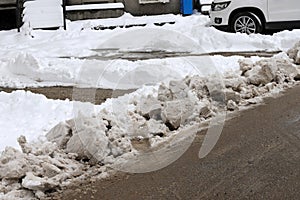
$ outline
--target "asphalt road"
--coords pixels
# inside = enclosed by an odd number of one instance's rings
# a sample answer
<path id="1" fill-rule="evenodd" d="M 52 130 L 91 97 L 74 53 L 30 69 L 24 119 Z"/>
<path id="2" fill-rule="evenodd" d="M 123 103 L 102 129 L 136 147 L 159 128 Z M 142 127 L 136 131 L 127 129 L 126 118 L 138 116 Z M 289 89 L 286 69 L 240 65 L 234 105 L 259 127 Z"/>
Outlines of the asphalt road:
<path id="1" fill-rule="evenodd" d="M 236 117 L 227 121 L 223 130 L 221 137 L 212 152 L 206 157 L 200 160 L 198 154 L 205 132 L 200 134 L 186 153 L 178 160 L 169 166 L 158 171 L 142 174 L 133 174 L 121 175 L 93 183 L 82 184 L 65 191 L 53 199 L 76 200 L 99 199 L 103 200 L 126 199 L 188 199 L 273 199 L 299 199 L 300 195 L 300 85 L 287 91 L 282 97 L 266 99 L 265 104 L 243 111 Z"/>

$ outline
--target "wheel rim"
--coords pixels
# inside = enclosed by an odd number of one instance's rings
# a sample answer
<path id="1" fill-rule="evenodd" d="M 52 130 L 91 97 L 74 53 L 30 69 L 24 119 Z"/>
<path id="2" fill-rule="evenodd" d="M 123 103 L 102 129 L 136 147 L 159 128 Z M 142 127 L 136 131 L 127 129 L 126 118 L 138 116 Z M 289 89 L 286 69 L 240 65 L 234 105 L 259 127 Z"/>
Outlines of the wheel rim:
<path id="1" fill-rule="evenodd" d="M 241 16 L 235 21 L 234 28 L 235 32 L 245 33 L 249 34 L 256 33 L 257 26 L 256 26 L 255 22 L 251 17 L 247 16 Z"/>

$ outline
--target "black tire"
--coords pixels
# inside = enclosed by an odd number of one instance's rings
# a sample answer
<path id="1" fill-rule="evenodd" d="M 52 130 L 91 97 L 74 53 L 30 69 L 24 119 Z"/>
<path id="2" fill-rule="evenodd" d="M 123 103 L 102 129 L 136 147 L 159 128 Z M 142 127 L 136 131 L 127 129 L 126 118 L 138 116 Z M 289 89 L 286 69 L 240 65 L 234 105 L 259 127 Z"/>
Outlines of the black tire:
<path id="1" fill-rule="evenodd" d="M 263 28 L 262 21 L 257 15 L 251 12 L 242 12 L 233 16 L 233 17 L 231 20 L 230 26 L 230 30 L 233 32 L 237 32 L 249 34 L 257 33 L 261 33 L 263 32 Z"/>

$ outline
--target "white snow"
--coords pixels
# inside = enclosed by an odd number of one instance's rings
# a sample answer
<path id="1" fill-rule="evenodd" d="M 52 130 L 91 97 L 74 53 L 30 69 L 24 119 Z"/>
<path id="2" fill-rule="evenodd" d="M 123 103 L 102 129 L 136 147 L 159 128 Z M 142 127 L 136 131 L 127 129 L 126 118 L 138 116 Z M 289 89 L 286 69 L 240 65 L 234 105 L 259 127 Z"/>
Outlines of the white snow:
<path id="1" fill-rule="evenodd" d="M 112 63 L 111 61 L 94 59 L 86 60 L 81 58 L 102 54 L 94 49 L 113 48 L 124 48 L 130 44 L 134 44 L 131 50 L 157 50 L 170 52 L 179 51 L 191 51 L 195 53 L 216 52 L 225 51 L 286 50 L 300 39 L 300 30 L 285 31 L 272 35 L 250 35 L 225 33 L 208 26 L 209 17 L 197 14 L 187 17 L 182 17 L 178 15 L 169 15 L 136 17 L 126 14 L 119 18 L 113 19 L 85 20 L 74 22 L 68 22 L 66 31 L 62 30 L 53 31 L 31 30 L 29 35 L 24 32 L 18 33 L 14 30 L 0 32 L 1 41 L 0 60 L 0 85 L 21 88 L 28 86 L 71 85 L 81 84 L 93 86 L 88 80 L 81 79 L 78 84 L 78 77 L 83 69 L 98 68 L 105 69 L 106 74 L 97 85 L 106 88 L 113 88 L 117 86 L 112 81 L 133 70 L 144 70 L 148 76 L 152 72 L 142 66 L 154 65 L 161 66 L 166 69 L 155 71 L 157 78 L 132 84 L 132 80 L 125 84 L 126 88 L 131 87 L 139 87 L 144 84 L 165 80 L 166 70 L 174 70 L 182 76 L 188 75 L 191 70 L 192 66 L 182 65 L 184 58 L 173 58 L 150 60 L 146 60 L 135 62 L 123 60 L 116 60 Z M 132 25 L 135 24 L 147 24 L 147 27 L 118 28 L 111 30 L 93 30 L 92 27 L 121 26 Z M 162 27 L 154 26 L 153 22 L 175 22 L 175 24 L 167 24 Z M 227 58 L 219 57 L 227 63 L 237 59 Z M 114 55 L 119 52 L 107 50 L 106 55 Z M 110 41 L 117 40 L 119 46 Z M 212 62 L 218 62 L 219 58 L 214 58 Z M 151 31 L 155 33 L 151 38 Z M 122 40 L 124 45 L 119 45 Z M 180 35 L 180 39 L 175 38 Z M 220 69 L 225 67 L 221 65 Z"/>
<path id="2" fill-rule="evenodd" d="M 66 6 L 66 11 L 70 11 L 87 10 L 96 10 L 113 9 L 122 9 L 124 8 L 124 4 L 122 3 L 104 3 L 102 4 L 94 4 L 78 5 Z"/>
<path id="3" fill-rule="evenodd" d="M 74 113 L 73 104 L 75 103 L 68 100 L 63 101 L 59 100 L 54 100 L 48 99 L 44 96 L 39 94 L 34 94 L 30 92 L 20 91 L 16 91 L 11 93 L 0 92 L 0 153 L 7 146 L 9 146 L 20 149 L 16 139 L 21 135 L 25 135 L 29 142 L 36 141 L 44 138 L 40 137 L 46 133 L 54 126 L 60 122 L 74 117 Z M 88 103 L 76 103 L 79 105 L 85 105 Z"/>
<path id="4" fill-rule="evenodd" d="M 45 0 L 36 0 L 32 1 L 26 1 L 24 4 L 23 18 L 22 18 L 24 23 L 26 24 L 31 28 L 48 28 L 59 27 L 63 26 L 64 22 L 62 0 L 53 0 L 49 1 Z"/>

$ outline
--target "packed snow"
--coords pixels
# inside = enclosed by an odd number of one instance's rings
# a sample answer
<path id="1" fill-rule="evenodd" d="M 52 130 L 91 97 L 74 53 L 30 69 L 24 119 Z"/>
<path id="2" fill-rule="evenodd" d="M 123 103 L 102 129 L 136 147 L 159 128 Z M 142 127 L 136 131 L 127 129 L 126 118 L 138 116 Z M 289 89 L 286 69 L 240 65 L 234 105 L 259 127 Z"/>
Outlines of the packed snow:
<path id="1" fill-rule="evenodd" d="M 61 121 L 73 117 L 73 109 L 72 102 L 68 101 L 51 100 L 42 95 L 34 94 L 30 92 L 21 91 L 17 91 L 10 94 L 4 92 L 0 92 L 0 131 L 1 135 L 0 146 L 0 151 L 4 150 L 6 146 L 10 146 L 18 148 L 18 144 L 16 140 L 20 135 L 26 135 L 30 141 L 37 140 L 39 136 L 43 135 L 48 132 L 51 128 Z"/>
<path id="2" fill-rule="evenodd" d="M 168 20 L 173 17 L 175 24 L 167 24 L 162 27 L 156 27 L 150 19 L 146 27 L 118 28 L 111 30 L 95 30 L 95 28 L 109 22 L 109 20 L 88 20 L 68 23 L 67 31 L 61 30 L 54 31 L 28 30 L 17 34 L 15 30 L 0 32 L 1 41 L 0 60 L 0 85 L 6 87 L 24 88 L 29 86 L 70 85 L 118 89 L 139 88 L 136 92 L 116 98 L 109 99 L 97 108 L 93 104 L 68 101 L 50 100 L 43 96 L 21 91 L 10 93 L 0 92 L 0 108 L 1 114 L 0 145 L 0 199 L 38 199 L 46 197 L 50 193 L 89 179 L 95 180 L 107 177 L 116 170 L 140 173 L 156 170 L 166 166 L 181 156 L 192 142 L 198 130 L 206 128 L 218 117 L 217 123 L 222 124 L 224 112 L 237 111 L 261 102 L 264 97 L 293 86 L 300 81 L 300 42 L 290 49 L 300 39 L 299 30 L 285 31 L 272 35 L 249 35 L 224 33 L 207 26 L 209 19 L 201 15 L 186 17 L 167 15 Z M 246 59 L 240 56 L 225 57 L 221 56 L 209 56 L 155 59 L 132 61 L 127 59 L 106 60 L 97 58 L 123 53 L 144 51 L 148 52 L 181 53 L 202 53 L 218 51 L 248 51 L 252 50 L 280 50 L 285 51 L 270 58 L 251 57 Z M 115 23 L 139 20 L 147 21 L 147 17 L 136 18 L 127 14 L 119 18 L 110 20 Z"/>
<path id="3" fill-rule="evenodd" d="M 48 99 L 43 95 L 33 93 L 19 90 L 11 93 L 0 92 L 0 114 L 1 112 L 0 121 L 0 152 L 4 150 L 7 145 L 16 148 L 20 148 L 16 140 L 21 135 L 25 135 L 30 142 L 46 139 L 43 136 L 53 127 L 60 122 L 74 117 L 74 102 L 67 100 L 56 100 Z M 88 106 L 92 104 L 88 103 L 76 102 L 76 105 L 83 106 Z M 98 106 L 94 106 L 94 109 L 98 109 Z"/>
<path id="4" fill-rule="evenodd" d="M 121 51 L 129 51 L 123 46 L 119 46 L 111 42 L 115 40 L 122 41 L 127 45 L 133 43 L 136 47 L 129 50 L 133 51 L 157 51 L 199 53 L 229 51 L 286 50 L 296 43 L 300 38 L 300 30 L 285 31 L 272 35 L 252 35 L 225 33 L 208 26 L 210 18 L 197 14 L 187 17 L 172 15 L 134 17 L 126 14 L 119 18 L 113 19 L 87 20 L 67 23 L 67 30 L 48 31 L 42 30 L 23 30 L 20 34 L 15 30 L 0 32 L 1 41 L 0 60 L 0 86 L 22 88 L 28 86 L 72 85 L 84 84 L 91 87 L 89 80 L 80 79 L 78 84 L 78 77 L 83 69 L 99 68 L 103 70 L 109 66 L 108 73 L 97 85 L 103 88 L 116 88 L 109 80 L 114 77 L 121 77 L 126 73 L 135 70 L 141 70 L 150 76 L 152 71 L 143 67 L 157 64 L 162 68 L 171 69 L 183 76 L 192 75 L 191 70 L 192 66 L 182 66 L 182 59 L 169 58 L 157 61 L 149 60 L 143 60 L 136 62 L 117 59 L 112 64 L 110 60 L 102 60 L 97 58 L 104 49 L 108 49 L 105 55 L 116 54 L 111 49 L 117 48 L 117 53 Z M 156 71 L 156 77 L 152 80 L 147 79 L 136 84 L 124 83 L 126 87 L 137 88 L 145 84 L 162 81 L 166 78 L 166 70 Z M 146 27 L 118 28 L 98 31 L 94 29 L 99 27 L 135 25 L 133 24 L 146 24 Z M 236 63 L 237 59 L 229 57 L 218 57 L 211 59 L 218 64 L 222 61 Z M 166 24 L 161 27 L 153 25 L 156 22 L 175 22 L 175 24 Z M 94 59 L 81 59 L 94 56 Z M 95 72 L 91 69 L 90 76 Z M 141 41 L 140 45 L 134 41 Z M 151 31 L 154 32 L 151 38 Z M 159 36 L 159 32 L 164 33 Z M 177 40 L 176 36 L 181 36 Z M 221 70 L 223 65 L 219 65 Z"/>
<path id="5" fill-rule="evenodd" d="M 54 0 L 50 1 L 40 0 L 36 0 L 32 1 L 26 1 L 24 2 L 23 21 L 26 25 L 27 26 L 31 28 L 43 28 L 62 27 L 64 24 L 63 9 L 62 4 L 62 0 Z"/>

